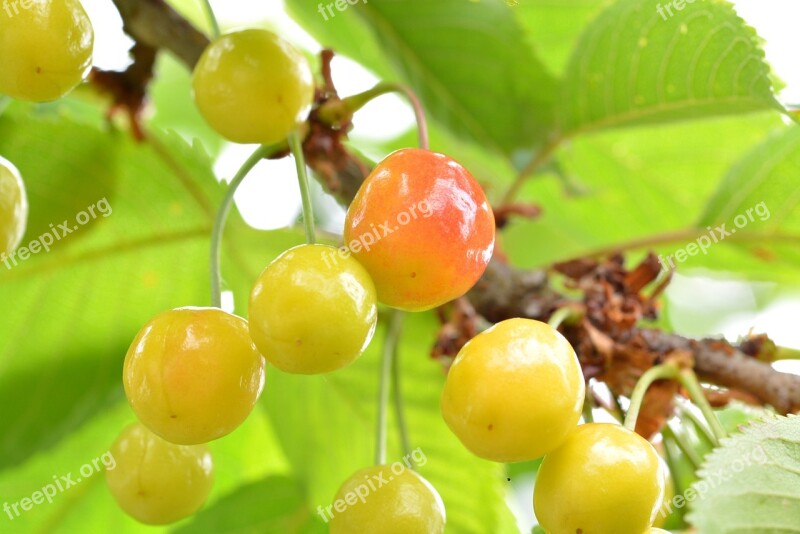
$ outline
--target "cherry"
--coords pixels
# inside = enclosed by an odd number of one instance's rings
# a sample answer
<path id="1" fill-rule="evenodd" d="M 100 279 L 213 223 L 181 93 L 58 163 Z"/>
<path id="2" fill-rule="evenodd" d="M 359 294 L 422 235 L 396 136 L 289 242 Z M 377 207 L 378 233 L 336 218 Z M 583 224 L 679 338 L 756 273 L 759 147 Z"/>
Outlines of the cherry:
<path id="1" fill-rule="evenodd" d="M 209 442 L 232 432 L 247 418 L 263 389 L 265 377 L 263 358 L 251 341 L 246 321 L 216 308 L 181 308 L 161 313 L 144 326 L 133 342 L 125 358 L 123 380 L 128 400 L 139 419 L 151 430 L 168 441 L 179 444 L 195 444 Z"/>
<path id="2" fill-rule="evenodd" d="M 657 453 L 649 442 L 637 434 L 619 425 L 600 423 L 589 423 L 581 426 L 557 449 L 546 456 L 539 469 L 534 492 L 534 509 L 541 526 L 550 534 L 573 534 L 578 531 L 590 534 L 633 534 L 647 532 L 653 523 L 664 495 L 666 478 Z"/>
<path id="3" fill-rule="evenodd" d="M 339 369 L 353 362 L 365 349 L 373 336 L 377 322 L 377 301 L 374 285 L 367 271 L 352 257 L 342 257 L 335 248 L 323 245 L 301 245 L 285 252 L 275 260 L 262 272 L 252 290 L 250 302 L 250 333 L 257 347 L 273 365 L 286 372 L 304 374 L 324 373 Z"/>
<path id="4" fill-rule="evenodd" d="M 542 322 L 518 318 L 500 322 L 469 341 L 458 354 L 448 374 L 441 400 L 442 413 L 447 424 L 465 446 L 478 456 L 500 462 L 513 462 L 537 459 L 558 447 L 576 427 L 582 411 L 585 392 L 585 383 L 577 357 L 569 342 L 556 330 Z"/>
<path id="5" fill-rule="evenodd" d="M 466 169 L 448 156 L 421 149 L 404 149 L 393 153 L 379 163 L 362 185 L 348 210 L 345 226 L 346 245 L 372 276 L 381 302 L 389 306 L 411 311 L 421 311 L 441 305 L 466 293 L 482 275 L 493 253 L 495 234 L 494 217 L 482 188 Z"/>
<path id="6" fill-rule="evenodd" d="M 223 35 L 207 47 L 195 68 L 193 78 L 194 97 L 200 112 L 212 127 L 225 138 L 238 143 L 274 144 L 285 139 L 308 115 L 314 97 L 314 80 L 308 61 L 300 52 L 289 43 L 273 33 L 265 30 L 251 29 Z"/>
<path id="7" fill-rule="evenodd" d="M 24 235 L 27 223 L 28 207 L 26 192 L 20 175 L 16 168 L 8 161 L 0 157 L 0 260 L 4 255 L 11 254 L 21 241 Z"/>
<path id="8" fill-rule="evenodd" d="M 114 498 L 124 511 L 140 522 L 153 525 L 163 525 L 175 522 L 193 514 L 201 508 L 208 496 L 213 484 L 213 467 L 211 455 L 206 445 L 175 445 L 162 439 L 140 424 L 134 424 L 123 431 L 110 450 L 115 466 L 106 471 L 107 484 Z"/>
<path id="9" fill-rule="evenodd" d="M 79 0 L 66 0 L 50 1 L 30 0 L 26 2 L 6 2 L 0 15 L 0 92 L 15 98 L 39 102 L 55 100 L 67 94 L 83 80 L 91 68 L 94 34 L 90 21 Z"/>

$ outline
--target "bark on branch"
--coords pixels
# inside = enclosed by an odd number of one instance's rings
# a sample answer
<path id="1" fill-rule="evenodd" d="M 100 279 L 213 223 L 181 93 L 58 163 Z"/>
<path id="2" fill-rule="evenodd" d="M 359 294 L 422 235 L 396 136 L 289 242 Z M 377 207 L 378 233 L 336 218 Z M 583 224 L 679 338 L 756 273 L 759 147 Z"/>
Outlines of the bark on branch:
<path id="1" fill-rule="evenodd" d="M 122 18 L 125 32 L 138 42 L 156 48 L 170 51 L 191 70 L 199 59 L 209 42 L 207 37 L 173 9 L 163 0 L 113 0 Z"/>

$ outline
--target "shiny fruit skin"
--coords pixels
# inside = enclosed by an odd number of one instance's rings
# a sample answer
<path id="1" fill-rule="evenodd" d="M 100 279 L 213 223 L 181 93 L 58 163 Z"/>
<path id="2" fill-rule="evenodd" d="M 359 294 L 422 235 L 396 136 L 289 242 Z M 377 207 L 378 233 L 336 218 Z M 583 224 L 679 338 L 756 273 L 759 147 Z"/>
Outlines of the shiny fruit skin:
<path id="1" fill-rule="evenodd" d="M 392 307 L 410 311 L 421 311 L 433 308 L 463 295 L 479 280 L 492 256 L 495 237 L 494 216 L 481 186 L 465 168 L 447 156 L 423 149 L 404 149 L 392 153 L 377 165 L 362 185 L 348 210 L 345 226 L 345 242 L 374 279 L 380 302 Z M 361 246 L 372 241 L 370 247 Z"/>
<path id="2" fill-rule="evenodd" d="M 516 318 L 500 322 L 472 339 L 461 349 L 448 373 L 441 400 L 442 414 L 447 424 L 466 447 L 479 457 L 499 462 L 516 462 L 536 459 L 557 448 L 575 428 L 579 420 L 584 402 L 585 382 L 575 352 L 567 340 L 548 324 L 533 320 Z"/>
<path id="3" fill-rule="evenodd" d="M 213 465 L 211 455 L 207 445 L 177 445 L 167 442 L 138 423 L 125 428 L 110 450 L 115 463 L 114 468 L 106 470 L 106 480 L 113 497 L 125 512 L 140 522 L 151 525 L 166 525 L 192 515 L 203 506 L 213 486 Z"/>
<path id="4" fill-rule="evenodd" d="M 19 99 L 41 102 L 55 100 L 67 94 L 81 82 L 88 73 L 91 66 L 94 36 L 92 25 L 79 0 L 33 0 L 27 9 L 21 2 L 9 7 L 9 12 L 0 9 L 0 93 Z"/>
<path id="5" fill-rule="evenodd" d="M 222 136 L 237 143 L 273 144 L 282 141 L 305 120 L 310 110 L 314 95 L 314 80 L 308 61 L 295 47 L 270 31 L 250 29 L 221 36 L 206 48 L 194 70 L 193 79 L 194 98 L 201 113 L 209 124 Z"/>
<path id="6" fill-rule="evenodd" d="M 377 324 L 377 299 L 374 285 L 367 271 L 352 257 L 341 257 L 335 248 L 324 245 L 301 245 L 285 251 L 263 271 L 256 282 L 251 293 L 249 313 L 250 334 L 257 347 L 271 364 L 286 372 L 298 374 L 315 374 L 333 371 L 348 365 L 361 355 L 371 340 Z"/>
<path id="7" fill-rule="evenodd" d="M 28 211 L 28 203 L 25 188 L 20 175 L 16 168 L 8 161 L 0 157 L 0 261 L 6 258 L 2 255 L 10 255 L 20 243 L 24 235 L 27 223 Z"/>
<path id="8" fill-rule="evenodd" d="M 264 386 L 265 374 L 263 358 L 251 341 L 246 321 L 216 308 L 195 308 L 187 307 L 164 312 L 145 325 L 134 340 L 125 358 L 123 380 L 129 402 L 142 423 L 161 437 L 173 443 L 189 445 L 208 442 L 229 434 L 245 420 L 254 406 Z"/>
<path id="9" fill-rule="evenodd" d="M 665 474 L 656 451 L 650 443 L 640 436 L 619 425 L 600 423 L 589 423 L 581 426 L 557 449 L 546 456 L 539 470 L 534 491 L 534 508 L 540 524 L 549 534 L 573 534 L 578 531 L 587 534 L 641 534 L 648 531 L 661 505 L 665 488 Z"/>
<path id="10" fill-rule="evenodd" d="M 341 513 L 332 508 L 333 517 L 330 521 L 330 534 L 442 534 L 445 528 L 446 518 L 444 505 L 438 493 L 430 483 L 415 472 L 405 467 L 399 475 L 394 473 L 391 465 L 369 467 L 359 471 L 345 481 L 332 503 L 342 500 L 347 506 Z M 364 501 L 354 499 L 358 495 L 364 495 Z M 370 482 L 374 487 L 374 491 L 370 486 Z"/>

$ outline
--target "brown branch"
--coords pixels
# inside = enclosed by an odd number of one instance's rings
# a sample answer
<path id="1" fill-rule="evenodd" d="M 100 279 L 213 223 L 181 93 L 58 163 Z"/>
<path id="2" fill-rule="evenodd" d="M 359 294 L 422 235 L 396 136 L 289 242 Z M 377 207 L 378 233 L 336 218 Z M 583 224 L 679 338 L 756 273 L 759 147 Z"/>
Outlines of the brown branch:
<path id="1" fill-rule="evenodd" d="M 168 5 L 164 0 L 113 0 L 122 18 L 125 32 L 138 42 L 154 48 L 168 50 L 183 62 L 188 68 L 192 69 L 209 43 L 209 39 L 189 22 Z"/>
<path id="2" fill-rule="evenodd" d="M 695 371 L 702 380 L 731 389 L 740 390 L 753 394 L 764 403 L 772 406 L 782 413 L 791 413 L 800 410 L 800 376 L 778 372 L 769 365 L 750 356 L 723 340 L 715 339 L 694 340 L 652 329 L 642 329 L 642 336 L 653 349 L 661 352 L 672 350 L 686 350 L 694 353 Z"/>
<path id="3" fill-rule="evenodd" d="M 152 79 L 157 53 L 157 49 L 136 41 L 131 51 L 133 62 L 124 72 L 106 71 L 93 67 L 90 77 L 91 83 L 102 92 L 109 94 L 113 100 L 106 117 L 110 120 L 117 111 L 125 111 L 128 115 L 134 138 L 140 141 L 146 137 L 141 123 L 141 119 L 147 98 L 147 90 Z"/>
<path id="4" fill-rule="evenodd" d="M 565 334 L 578 349 L 585 374 L 609 380 L 609 361 L 632 374 L 625 376 L 614 376 L 609 386 L 618 393 L 626 394 L 644 370 L 663 361 L 670 355 L 682 352 L 692 353 L 694 360 L 694 367 L 700 378 L 708 383 L 752 394 L 764 403 L 785 414 L 800 411 L 800 376 L 779 372 L 766 362 L 756 359 L 750 339 L 737 346 L 720 339 L 695 340 L 653 329 L 633 327 L 609 335 L 594 328 L 587 324 L 565 330 Z M 546 272 L 517 270 L 493 259 L 483 278 L 469 294 L 478 312 L 494 322 L 514 317 L 524 317 L 546 321 L 554 309 L 563 305 L 566 299 L 551 288 Z M 757 345 L 763 345 L 763 338 Z"/>

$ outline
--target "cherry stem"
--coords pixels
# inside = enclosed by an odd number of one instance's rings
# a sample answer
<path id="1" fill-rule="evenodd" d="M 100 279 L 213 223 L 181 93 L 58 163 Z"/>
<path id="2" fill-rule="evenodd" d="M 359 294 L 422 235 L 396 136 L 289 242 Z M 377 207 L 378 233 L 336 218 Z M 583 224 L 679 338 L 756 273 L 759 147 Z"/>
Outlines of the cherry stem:
<path id="1" fill-rule="evenodd" d="M 695 374 L 691 369 L 680 369 L 675 365 L 667 363 L 653 367 L 643 374 L 637 383 L 631 396 L 631 403 L 624 424 L 627 429 L 635 431 L 636 423 L 647 391 L 654 381 L 665 379 L 677 380 L 687 391 L 691 399 L 700 410 L 712 429 L 713 435 L 713 447 L 719 446 L 720 442 L 727 434 L 717 418 L 704 394 Z"/>
<path id="2" fill-rule="evenodd" d="M 655 381 L 665 379 L 678 379 L 680 372 L 676 366 L 669 364 L 661 364 L 653 367 L 643 374 L 639 379 L 631 395 L 631 403 L 625 418 L 624 426 L 631 431 L 635 431 L 636 424 L 646 392 Z"/>
<path id="3" fill-rule="evenodd" d="M 289 145 L 296 164 L 297 174 L 302 200 L 303 218 L 307 243 L 312 244 L 316 243 L 316 233 L 314 223 L 314 214 L 310 191 L 306 164 L 299 132 L 295 131 L 289 137 Z"/>
<path id="4" fill-rule="evenodd" d="M 680 375 L 682 384 L 689 394 L 690 397 L 697 407 L 698 407 L 711 428 L 713 435 L 712 443 L 717 447 L 721 439 L 727 438 L 727 433 L 714 413 L 713 409 L 705 395 L 695 373 L 690 368 L 682 371 Z"/>
<path id="5" fill-rule="evenodd" d="M 571 307 L 565 306 L 556 310 L 550 317 L 548 321 L 548 325 L 557 330 L 567 319 L 574 319 L 579 316 L 579 312 Z"/>
<path id="6" fill-rule="evenodd" d="M 703 463 L 702 459 L 687 440 L 685 435 L 679 435 L 668 423 L 662 428 L 661 432 L 665 439 L 673 442 L 685 457 L 692 465 L 693 468 L 696 472 Z"/>
<path id="7" fill-rule="evenodd" d="M 262 159 L 275 152 L 275 146 L 261 146 L 247 159 L 231 181 L 216 216 L 211 236 L 210 257 L 211 297 L 212 306 L 221 308 L 221 245 L 226 221 L 233 203 L 235 192 L 248 174 Z"/>
<path id="8" fill-rule="evenodd" d="M 211 27 L 212 35 L 215 39 L 219 37 L 221 33 L 218 21 L 214 13 L 213 9 L 211 5 L 210 0 L 202 0 L 202 4 L 207 17 Z"/>
<path id="9" fill-rule="evenodd" d="M 510 204 L 516 197 L 530 176 L 540 169 L 543 165 L 549 161 L 551 157 L 562 141 L 561 137 L 551 141 L 541 148 L 533 159 L 523 170 L 519 172 L 517 176 L 503 197 L 501 204 Z"/>
<path id="10" fill-rule="evenodd" d="M 327 123 L 336 123 L 343 116 L 352 115 L 373 100 L 386 94 L 397 93 L 404 95 L 409 101 L 414 111 L 418 130 L 419 147 L 428 150 L 430 146 L 428 128 L 422 103 L 414 91 L 406 85 L 395 83 L 380 83 L 371 89 L 361 93 L 347 97 L 339 102 L 335 101 L 328 108 L 324 105 L 320 110 L 319 117 Z"/>
<path id="11" fill-rule="evenodd" d="M 684 403 L 679 403 L 678 408 L 682 415 L 691 422 L 692 426 L 694 427 L 699 439 L 709 448 L 713 448 L 714 439 L 713 435 L 706 424 L 699 418 L 691 408 Z"/>
<path id="12" fill-rule="evenodd" d="M 584 423 L 594 423 L 593 408 L 594 408 L 593 393 L 588 383 L 586 385 L 586 392 L 582 415 L 583 413 Z"/>
<path id="13" fill-rule="evenodd" d="M 395 344 L 394 352 L 392 362 L 392 386 L 395 414 L 403 452 L 406 458 L 411 457 L 411 448 L 409 434 L 405 416 L 403 395 L 402 394 L 400 373 L 399 356 L 399 345 Z M 416 467 L 412 465 L 413 470 Z"/>
<path id="14" fill-rule="evenodd" d="M 378 396 L 378 411 L 376 435 L 375 465 L 381 465 L 386 463 L 387 434 L 387 411 L 389 399 L 390 380 L 399 340 L 401 334 L 404 316 L 403 312 L 398 310 L 392 310 L 382 352 L 380 374 L 380 382 Z"/>

